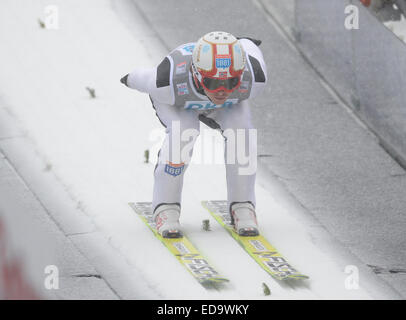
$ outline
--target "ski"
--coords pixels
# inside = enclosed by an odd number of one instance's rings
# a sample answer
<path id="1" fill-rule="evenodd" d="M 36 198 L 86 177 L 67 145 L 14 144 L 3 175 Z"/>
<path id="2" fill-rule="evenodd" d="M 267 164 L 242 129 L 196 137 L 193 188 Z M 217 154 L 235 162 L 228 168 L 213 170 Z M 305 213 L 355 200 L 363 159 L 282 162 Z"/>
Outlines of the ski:
<path id="1" fill-rule="evenodd" d="M 149 228 L 153 233 L 168 249 L 176 258 L 190 273 L 200 284 L 207 288 L 216 287 L 216 285 L 228 282 L 229 280 L 219 275 L 219 274 L 207 261 L 199 252 L 185 235 L 181 238 L 163 238 L 157 231 L 155 227 L 155 223 L 152 218 L 151 206 L 151 202 L 138 202 L 136 203 L 129 203 L 130 207 L 134 210 L 141 219 Z"/>
<path id="2" fill-rule="evenodd" d="M 287 280 L 291 279 L 300 280 L 308 279 L 309 277 L 300 273 L 288 263 L 284 257 L 261 235 L 257 236 L 250 236 L 246 237 L 241 236 L 234 230 L 227 205 L 227 201 L 222 200 L 218 201 L 202 201 L 202 204 L 219 224 L 227 230 L 228 232 L 244 249 L 260 266 L 274 278 L 278 280 Z"/>

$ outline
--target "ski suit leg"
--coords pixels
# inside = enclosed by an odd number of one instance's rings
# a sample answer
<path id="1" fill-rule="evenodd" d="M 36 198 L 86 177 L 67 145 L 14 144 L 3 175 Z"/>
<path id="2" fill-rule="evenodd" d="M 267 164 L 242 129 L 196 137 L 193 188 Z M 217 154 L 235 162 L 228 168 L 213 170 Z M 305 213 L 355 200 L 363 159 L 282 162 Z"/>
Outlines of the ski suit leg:
<path id="1" fill-rule="evenodd" d="M 225 139 L 225 155 L 228 202 L 229 207 L 233 202 L 250 202 L 255 206 L 256 202 L 255 195 L 255 186 L 257 162 L 257 133 L 252 124 L 249 102 L 245 100 L 238 104 L 228 108 L 218 109 L 214 114 L 209 116 L 219 124 L 221 129 L 222 134 Z"/>
<path id="2" fill-rule="evenodd" d="M 189 110 L 153 101 L 153 105 L 156 111 L 158 117 L 166 129 L 166 136 L 161 149 L 158 155 L 158 161 L 155 168 L 152 207 L 154 211 L 160 204 L 178 203 L 180 206 L 184 174 L 191 159 L 194 144 L 199 134 L 200 124 L 198 118 L 198 114 L 193 110 Z"/>

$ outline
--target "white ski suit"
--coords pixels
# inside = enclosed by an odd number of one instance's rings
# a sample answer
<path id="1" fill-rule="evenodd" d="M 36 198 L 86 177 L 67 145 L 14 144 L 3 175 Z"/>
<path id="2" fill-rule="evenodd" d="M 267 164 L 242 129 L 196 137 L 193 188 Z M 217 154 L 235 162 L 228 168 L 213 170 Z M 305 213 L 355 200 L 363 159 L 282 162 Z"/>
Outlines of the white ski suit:
<path id="1" fill-rule="evenodd" d="M 137 69 L 129 74 L 124 79 L 124 83 L 129 87 L 149 94 L 154 108 L 159 119 L 166 129 L 166 138 L 160 151 L 154 173 L 154 184 L 152 208 L 156 209 L 159 205 L 175 203 L 180 205 L 184 175 L 190 160 L 194 143 L 199 133 L 200 121 L 221 132 L 225 139 L 226 148 L 225 152 L 228 201 L 229 205 L 236 202 L 251 202 L 255 207 L 255 168 L 247 173 L 241 171 L 247 164 L 242 164 L 236 159 L 238 151 L 232 154 L 228 151 L 241 147 L 245 153 L 256 158 L 256 139 L 249 140 L 249 130 L 254 129 L 251 120 L 249 100 L 259 94 L 267 83 L 266 68 L 261 50 L 249 39 L 239 39 L 246 53 L 246 67 L 243 74 L 240 87 L 232 93 L 226 102 L 221 106 L 213 104 L 201 89 L 197 88 L 193 80 L 191 69 L 192 53 L 195 43 L 181 45 L 166 56 L 157 67 L 149 69 Z M 245 138 L 243 144 L 238 137 L 241 133 Z"/>

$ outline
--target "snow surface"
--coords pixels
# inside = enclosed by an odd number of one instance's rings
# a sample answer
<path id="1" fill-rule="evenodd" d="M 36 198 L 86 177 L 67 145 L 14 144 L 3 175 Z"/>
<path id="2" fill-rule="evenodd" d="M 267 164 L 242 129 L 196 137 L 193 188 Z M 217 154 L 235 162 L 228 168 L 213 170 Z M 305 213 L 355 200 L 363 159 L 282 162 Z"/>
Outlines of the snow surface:
<path id="1" fill-rule="evenodd" d="M 324 248 L 320 243 L 324 238 L 318 234 L 320 226 L 312 225 L 303 218 L 299 209 L 294 209 L 291 198 L 278 191 L 278 183 L 268 176 L 259 174 L 257 188 L 257 211 L 262 232 L 287 259 L 302 272 L 310 276 L 310 280 L 295 284 L 276 282 L 252 260 L 212 218 L 210 232 L 201 231 L 202 220 L 210 217 L 199 202 L 209 199 L 224 199 L 226 195 L 225 170 L 222 164 L 192 164 L 185 177 L 181 221 L 188 236 L 221 274 L 230 279 L 230 285 L 222 291 L 206 290 L 192 278 L 145 226 L 128 205 L 128 202 L 151 201 L 154 164 L 144 162 L 144 150 L 158 147 L 163 131 L 146 95 L 124 87 L 118 80 L 134 68 L 155 65 L 166 53 L 164 48 L 155 46 L 150 34 L 144 33 L 143 21 L 131 21 L 141 31 L 129 30 L 109 0 L 66 1 L 58 0 L 52 2 L 59 8 L 59 30 L 40 29 L 37 19 L 43 17 L 48 0 L 2 0 L 0 16 L 1 61 L 0 86 L 1 103 L 6 104 L 13 114 L 13 118 L 36 146 L 37 155 L 47 164 L 47 174 L 51 171 L 83 212 L 105 237 L 111 246 L 126 258 L 129 271 L 136 270 L 155 294 L 154 298 L 179 299 L 367 299 L 374 298 L 367 289 L 369 283 L 361 277 L 359 290 L 347 290 L 344 285 L 348 276 L 344 271 L 345 266 L 358 263 Z M 264 298 L 261 286 L 264 281 L 270 288 L 273 294 Z M 96 98 L 92 100 L 86 90 L 88 86 L 96 89 Z M 141 292 L 138 298 L 151 298 L 151 294 L 143 296 Z"/>

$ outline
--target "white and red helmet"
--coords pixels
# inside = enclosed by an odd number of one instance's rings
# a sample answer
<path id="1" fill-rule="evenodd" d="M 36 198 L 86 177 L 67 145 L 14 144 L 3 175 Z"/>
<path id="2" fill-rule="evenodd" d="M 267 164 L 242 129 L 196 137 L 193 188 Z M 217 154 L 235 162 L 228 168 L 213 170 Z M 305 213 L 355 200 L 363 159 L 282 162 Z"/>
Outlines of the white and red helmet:
<path id="1" fill-rule="evenodd" d="M 244 50 L 237 38 L 228 32 L 215 31 L 207 34 L 198 40 L 192 54 L 192 67 L 194 80 L 201 84 L 207 90 L 213 92 L 223 90 L 231 92 L 238 88 L 241 82 L 241 76 L 244 70 L 246 61 Z"/>

